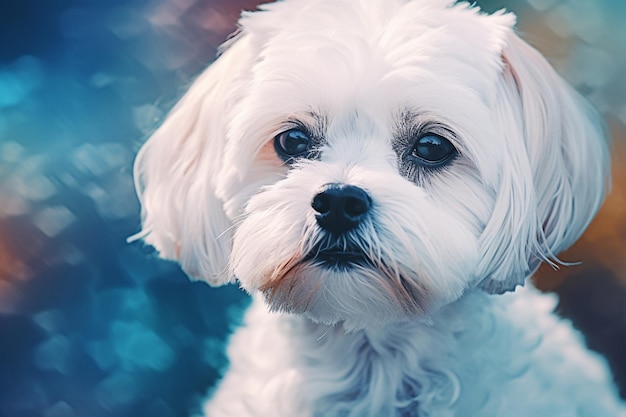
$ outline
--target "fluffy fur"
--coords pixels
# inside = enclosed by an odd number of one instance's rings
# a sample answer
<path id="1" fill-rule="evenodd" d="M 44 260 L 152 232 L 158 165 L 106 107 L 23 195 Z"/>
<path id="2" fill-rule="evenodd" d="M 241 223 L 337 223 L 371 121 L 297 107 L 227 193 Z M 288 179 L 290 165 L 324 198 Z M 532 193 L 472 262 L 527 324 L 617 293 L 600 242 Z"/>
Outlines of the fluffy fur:
<path id="1" fill-rule="evenodd" d="M 500 12 L 488 16 L 469 4 L 443 0 L 285 0 L 242 15 L 239 32 L 224 45 L 221 55 L 200 77 L 140 151 L 135 170 L 143 217 L 142 237 L 166 258 L 178 261 L 187 274 L 216 286 L 236 281 L 254 297 L 244 325 L 233 335 L 229 349 L 230 369 L 204 409 L 208 417 L 295 416 L 303 417 L 424 416 L 567 416 L 612 417 L 625 415 L 603 359 L 586 350 L 579 334 L 551 314 L 556 300 L 531 288 L 518 289 L 543 261 L 559 263 L 555 256 L 579 238 L 602 202 L 610 168 L 602 124 L 593 110 L 554 71 L 539 53 L 515 35 L 513 14 Z M 337 237 L 321 229 L 310 203 L 320 188 L 329 183 L 349 184 L 366 190 L 372 201 L 371 214 L 354 229 Z M 404 156 L 419 132 L 435 132 L 450 141 L 459 152 L 451 164 L 432 170 L 409 163 Z M 315 143 L 313 156 L 286 163 L 274 152 L 274 137 L 294 127 L 307 130 Z M 311 254 L 332 246 L 359 251 L 368 262 L 344 268 L 323 268 Z"/>

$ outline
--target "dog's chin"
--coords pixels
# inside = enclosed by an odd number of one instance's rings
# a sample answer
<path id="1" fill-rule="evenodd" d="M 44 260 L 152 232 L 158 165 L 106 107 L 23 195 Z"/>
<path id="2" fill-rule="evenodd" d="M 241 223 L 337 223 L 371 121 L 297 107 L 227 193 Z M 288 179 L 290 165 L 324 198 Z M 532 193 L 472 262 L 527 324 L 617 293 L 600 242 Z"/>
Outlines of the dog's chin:
<path id="1" fill-rule="evenodd" d="M 356 252 L 331 252 L 308 256 L 284 268 L 278 268 L 279 273 L 258 289 L 262 291 L 271 310 L 302 315 L 316 322 L 329 325 L 342 324 L 346 330 L 353 331 L 367 327 L 382 326 L 391 322 L 407 320 L 417 320 L 428 322 L 430 314 L 437 308 L 435 301 L 427 289 L 419 285 L 419 275 L 414 272 L 403 274 L 371 261 L 367 256 Z"/>

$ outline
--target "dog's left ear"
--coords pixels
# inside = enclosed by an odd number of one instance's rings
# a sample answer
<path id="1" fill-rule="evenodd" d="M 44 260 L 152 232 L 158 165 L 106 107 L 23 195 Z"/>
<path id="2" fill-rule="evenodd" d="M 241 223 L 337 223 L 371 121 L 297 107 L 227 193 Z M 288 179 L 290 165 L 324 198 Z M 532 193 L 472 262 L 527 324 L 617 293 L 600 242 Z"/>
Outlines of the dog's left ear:
<path id="1" fill-rule="evenodd" d="M 494 212 L 481 239 L 484 263 L 482 289 L 497 293 L 512 290 L 534 272 L 542 261 L 554 264 L 561 262 L 555 257 L 576 241 L 584 231 L 601 205 L 607 188 L 610 171 L 610 163 L 606 128 L 598 114 L 579 94 L 560 77 L 541 54 L 517 36 L 511 28 L 502 54 L 503 66 L 499 104 L 495 113 L 505 131 L 505 146 L 509 148 L 503 157 L 501 182 Z"/>
<path id="2" fill-rule="evenodd" d="M 134 171 L 136 187 L 142 206 L 142 231 L 136 237 L 155 247 L 161 257 L 177 261 L 190 277 L 205 280 L 214 285 L 221 285 L 231 280 L 226 268 L 231 248 L 231 219 L 227 216 L 223 199 L 217 191 L 219 178 L 218 173 L 224 164 L 224 150 L 226 146 L 228 113 L 241 94 L 256 55 L 256 49 L 249 36 L 240 36 L 230 41 L 220 57 L 197 79 L 161 125 L 144 144 L 136 158 Z"/>

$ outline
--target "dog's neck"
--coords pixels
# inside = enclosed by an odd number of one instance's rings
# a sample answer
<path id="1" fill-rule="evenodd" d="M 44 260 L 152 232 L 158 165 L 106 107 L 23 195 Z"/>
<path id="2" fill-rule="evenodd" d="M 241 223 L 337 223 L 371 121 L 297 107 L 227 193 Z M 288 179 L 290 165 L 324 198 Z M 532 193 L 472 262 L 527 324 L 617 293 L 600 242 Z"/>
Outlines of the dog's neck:
<path id="1" fill-rule="evenodd" d="M 506 304 L 499 302 L 500 296 L 493 296 L 486 294 L 480 290 L 472 290 L 459 299 L 443 307 L 427 319 L 405 320 L 387 323 L 383 325 L 377 324 L 358 330 L 346 329 L 340 324 L 330 326 L 313 322 L 307 319 L 302 319 L 308 332 L 321 343 L 357 343 L 364 344 L 363 348 L 381 354 L 391 351 L 408 351 L 412 352 L 427 351 L 443 351 L 433 346 L 424 346 L 445 338 L 460 339 L 464 333 L 470 332 L 477 335 L 486 331 L 491 332 L 495 320 L 504 315 L 503 310 L 500 315 L 496 308 L 506 309 Z M 454 345 L 446 342 L 444 349 L 450 349 Z M 415 344 L 423 344 L 422 348 Z"/>
<path id="2" fill-rule="evenodd" d="M 527 364 L 515 357 L 526 357 L 519 352 L 535 342 L 514 325 L 516 309 L 529 307 L 515 304 L 515 295 L 493 296 L 477 290 L 468 293 L 457 301 L 443 308 L 432 317 L 432 324 L 405 321 L 349 332 L 338 326 L 322 325 L 301 317 L 295 317 L 293 331 L 297 332 L 295 351 L 299 366 L 305 367 L 308 381 L 317 398 L 311 400 L 321 407 L 321 415 L 342 415 L 331 407 L 353 402 L 355 407 L 364 407 L 364 415 L 370 415 L 371 410 L 378 409 L 378 415 L 396 415 L 389 408 L 389 398 L 396 398 L 396 409 L 405 402 L 410 409 L 416 400 L 423 404 L 430 401 L 433 410 L 459 400 L 459 386 L 472 386 L 478 373 L 509 372 L 520 372 Z M 476 391 L 475 395 L 462 399 L 468 402 L 487 401 L 488 391 Z M 475 369 L 473 363 L 485 363 L 484 355 L 492 357 L 493 367 L 487 370 Z M 430 392 L 430 398 L 419 397 L 422 391 Z M 339 395 L 343 401 L 335 401 Z M 503 338 L 502 333 L 511 336 Z"/>

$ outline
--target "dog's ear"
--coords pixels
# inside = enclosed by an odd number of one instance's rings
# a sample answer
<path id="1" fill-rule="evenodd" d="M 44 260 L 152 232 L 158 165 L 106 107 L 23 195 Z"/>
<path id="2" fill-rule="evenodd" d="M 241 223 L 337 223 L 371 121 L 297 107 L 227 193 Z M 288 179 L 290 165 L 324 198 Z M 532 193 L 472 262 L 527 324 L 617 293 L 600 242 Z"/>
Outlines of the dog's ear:
<path id="1" fill-rule="evenodd" d="M 503 175 L 494 213 L 482 236 L 483 258 L 495 261 L 483 276 L 488 276 L 480 285 L 489 292 L 501 292 L 512 290 L 534 272 L 543 260 L 557 266 L 560 262 L 556 256 L 576 241 L 584 231 L 601 205 L 608 185 L 610 166 L 606 128 L 596 111 L 570 86 L 560 77 L 541 54 L 521 39 L 511 30 L 502 54 L 503 68 L 501 83 L 501 102 L 496 113 L 505 127 L 507 152 L 502 163 Z"/>
<path id="2" fill-rule="evenodd" d="M 231 41 L 219 58 L 202 73 L 160 126 L 144 144 L 137 156 L 134 167 L 135 183 L 142 207 L 142 230 L 137 236 L 156 248 L 162 258 L 178 261 L 186 273 L 191 277 L 208 281 L 211 285 L 220 285 L 230 281 L 226 267 L 231 248 L 231 221 L 225 213 L 223 202 L 216 193 L 217 173 L 224 163 L 223 158 L 226 139 L 226 127 L 229 110 L 239 95 L 251 66 L 253 51 L 250 40 L 245 35 Z"/>

